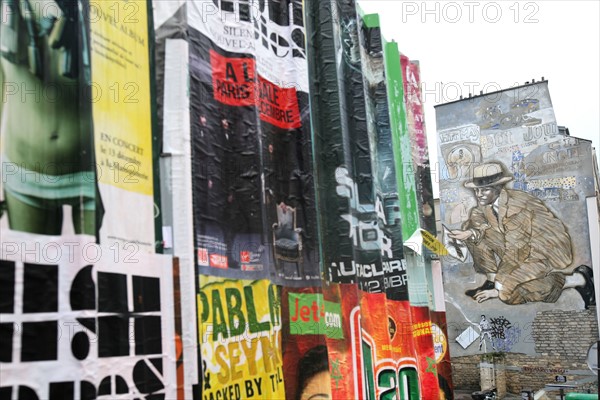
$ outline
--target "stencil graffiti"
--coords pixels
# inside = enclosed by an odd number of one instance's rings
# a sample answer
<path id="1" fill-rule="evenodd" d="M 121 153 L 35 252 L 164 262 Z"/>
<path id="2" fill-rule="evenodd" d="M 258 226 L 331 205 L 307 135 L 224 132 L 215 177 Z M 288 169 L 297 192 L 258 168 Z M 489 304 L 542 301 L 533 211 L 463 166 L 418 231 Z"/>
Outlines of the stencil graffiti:
<path id="1" fill-rule="evenodd" d="M 479 323 L 480 334 L 479 337 L 479 351 L 487 352 L 488 342 L 493 351 L 502 351 L 507 352 L 511 350 L 514 345 L 518 342 L 521 332 L 521 330 L 517 327 L 512 325 L 512 323 L 503 316 L 487 319 L 486 315 L 481 315 L 481 319 Z"/>
<path id="2" fill-rule="evenodd" d="M 487 338 L 490 342 L 494 350 L 496 349 L 492 340 L 492 334 L 493 330 L 491 322 L 487 320 L 486 316 L 482 314 L 481 319 L 479 324 L 480 332 L 479 350 L 481 351 L 482 347 L 486 342 L 485 339 Z"/>

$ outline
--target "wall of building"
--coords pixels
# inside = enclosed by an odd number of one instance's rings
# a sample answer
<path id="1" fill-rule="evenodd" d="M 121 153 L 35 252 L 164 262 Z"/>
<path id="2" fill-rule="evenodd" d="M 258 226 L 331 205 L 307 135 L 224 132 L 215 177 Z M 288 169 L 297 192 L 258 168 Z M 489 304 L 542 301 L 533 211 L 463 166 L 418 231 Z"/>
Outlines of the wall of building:
<path id="1" fill-rule="evenodd" d="M 594 303 L 588 294 L 594 290 L 593 266 L 586 199 L 597 194 L 591 143 L 560 133 L 546 81 L 440 105 L 436 107 L 440 172 L 440 221 L 443 226 L 441 239 L 453 255 L 441 257 L 450 347 L 456 386 L 479 387 L 478 372 L 472 368 L 485 353 L 500 352 L 506 356 L 509 391 L 520 391 L 520 385 L 535 388 L 543 387 L 551 376 L 532 372 L 556 364 L 558 369 L 582 371 L 588 347 L 598 339 L 598 322 L 591 310 L 595 310 Z M 499 192 L 497 200 L 486 204 L 474 189 L 483 187 Z M 502 169 L 496 177 L 487 170 L 492 164 Z M 450 232 L 472 233 L 457 241 Z M 546 285 L 549 276 L 557 280 Z"/>
<path id="2" fill-rule="evenodd" d="M 532 324 L 531 336 L 524 340 L 535 340 L 536 355 L 528 355 L 520 353 L 505 353 L 504 363 L 499 365 L 506 370 L 506 388 L 509 393 L 520 393 L 524 388 L 536 391 L 542 389 L 546 384 L 555 382 L 557 376 L 566 376 L 568 381 L 590 381 L 581 385 L 576 391 L 583 392 L 588 390 L 592 393 L 598 393 L 598 380 L 593 378 L 586 361 L 586 355 L 590 345 L 598 336 L 598 329 L 595 307 L 577 312 L 556 310 L 539 313 Z M 469 355 L 471 356 L 452 357 L 452 367 L 454 384 L 457 389 L 468 390 L 480 390 L 480 364 L 483 355 Z"/>

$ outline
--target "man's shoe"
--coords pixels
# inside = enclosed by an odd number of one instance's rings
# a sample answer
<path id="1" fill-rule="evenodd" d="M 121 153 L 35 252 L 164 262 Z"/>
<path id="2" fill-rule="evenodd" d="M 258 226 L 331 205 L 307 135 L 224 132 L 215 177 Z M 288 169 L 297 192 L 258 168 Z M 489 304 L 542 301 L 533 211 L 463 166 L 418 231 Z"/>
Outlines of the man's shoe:
<path id="1" fill-rule="evenodd" d="M 487 280 L 480 287 L 473 289 L 472 289 L 465 291 L 465 295 L 470 296 L 468 297 L 473 297 L 480 291 L 485 290 L 489 290 L 494 289 L 494 282 Z"/>
<path id="2" fill-rule="evenodd" d="M 588 309 L 590 305 L 596 305 L 595 292 L 594 282 L 592 269 L 585 265 L 581 265 L 574 269 L 573 273 L 580 273 L 584 277 L 585 281 L 585 285 L 576 287 L 575 288 L 579 293 L 584 301 L 585 305 L 585 309 Z"/>

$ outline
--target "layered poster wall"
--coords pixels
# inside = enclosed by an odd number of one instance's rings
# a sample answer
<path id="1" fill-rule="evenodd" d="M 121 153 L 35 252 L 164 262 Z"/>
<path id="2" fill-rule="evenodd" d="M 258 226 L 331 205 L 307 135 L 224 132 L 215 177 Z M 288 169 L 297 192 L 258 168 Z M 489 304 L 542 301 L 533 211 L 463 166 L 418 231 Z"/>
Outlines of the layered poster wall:
<path id="1" fill-rule="evenodd" d="M 342 304 L 342 323 L 344 336 L 338 338 L 327 337 L 332 379 L 332 394 L 334 398 L 370 398 L 399 395 L 403 398 L 438 397 L 437 377 L 426 306 L 424 317 L 414 323 L 408 301 L 408 285 L 402 253 L 402 236 L 400 230 L 400 209 L 396 192 L 396 168 L 391 134 L 389 128 L 389 113 L 384 75 L 382 42 L 375 15 L 358 18 L 353 2 L 341 2 L 316 4 L 307 6 L 307 28 L 313 41 L 308 49 L 312 87 L 311 98 L 316 105 L 313 110 L 313 131 L 316 152 L 333 156 L 317 160 L 316 169 L 320 207 L 329 210 L 326 214 L 320 214 L 319 222 L 324 242 L 323 253 L 325 277 L 332 282 L 324 285 L 324 299 Z M 339 243 L 348 238 L 352 239 L 352 259 L 341 262 L 349 253 L 340 253 Z M 415 347 L 415 338 L 421 338 L 422 344 Z M 416 354 L 423 354 L 421 367 Z M 402 80 L 399 67 L 394 73 Z M 427 358 L 427 340 L 431 357 Z M 347 199 L 348 203 L 340 202 L 340 197 Z M 402 96 L 396 102 L 403 103 Z"/>
<path id="2" fill-rule="evenodd" d="M 448 249 L 454 257 L 443 258 L 448 323 L 456 327 L 450 332 L 451 351 L 454 356 L 500 351 L 540 355 L 539 339 L 533 335 L 533 323 L 543 317 L 543 312 L 551 310 L 583 310 L 594 304 L 590 248 L 585 198 L 594 195 L 593 165 L 591 144 L 560 133 L 555 118 L 547 83 L 544 81 L 439 106 L 436 111 L 442 179 L 440 185 L 441 217 Z"/>
<path id="3" fill-rule="evenodd" d="M 418 225 L 423 242 L 422 248 L 423 256 L 424 265 L 421 270 L 412 269 L 411 281 L 414 287 L 420 286 L 421 290 L 414 290 L 411 295 L 416 307 L 412 310 L 418 311 L 421 316 L 425 315 L 423 289 L 427 286 L 428 298 L 427 305 L 429 309 L 426 324 L 430 325 L 433 338 L 433 348 L 429 347 L 429 338 L 427 342 L 429 357 L 433 357 L 431 351 L 432 349 L 437 365 L 439 388 L 448 394 L 453 386 L 451 377 L 450 354 L 448 350 L 447 331 L 444 309 L 435 309 L 434 304 L 443 303 L 443 293 L 434 291 L 435 280 L 441 280 L 441 275 L 433 276 L 433 266 L 440 254 L 447 253 L 442 245 L 435 238 L 436 234 L 433 195 L 427 139 L 425 129 L 425 119 L 422 100 L 419 62 L 411 60 L 405 55 L 400 55 L 400 66 L 402 70 L 402 80 L 406 110 L 406 119 L 407 129 L 400 139 L 406 145 L 410 142 L 410 154 L 402 153 L 402 157 L 408 155 L 408 159 L 402 158 L 402 165 L 404 188 L 409 183 L 414 184 L 414 197 L 406 203 L 411 205 L 409 213 L 412 214 L 406 226 L 411 232 L 418 217 Z M 397 67 L 395 47 L 395 43 L 387 43 L 386 48 L 389 52 L 390 68 Z"/>
<path id="4" fill-rule="evenodd" d="M 133 398 L 172 398 L 174 394 L 174 362 L 172 280 L 172 258 L 154 254 L 154 225 L 150 71 L 149 53 L 153 44 L 148 34 L 147 2 L 117 2 L 109 3 L 13 1 L 2 1 L 0 81 L 5 96 L 0 108 L 2 132 L 2 185 L 0 230 L 0 398 L 65 399 L 106 397 Z"/>
<path id="5" fill-rule="evenodd" d="M 327 370 L 327 354 L 325 348 L 325 321 L 329 318 L 338 324 L 342 316 L 324 302 L 320 293 L 320 278 L 308 95 L 308 82 L 302 6 L 300 1 L 287 2 L 207 3 L 186 3 L 189 41 L 190 104 L 195 267 L 197 274 L 199 381 L 193 393 L 205 399 L 217 399 L 225 393 L 234 398 L 293 398 L 300 395 L 308 380 Z"/>
<path id="6" fill-rule="evenodd" d="M 193 282 L 182 282 L 182 301 L 197 304 L 193 317 L 188 304 L 181 304 L 185 319 L 195 319 L 197 333 L 183 327 L 185 395 L 207 400 L 222 398 L 277 398 L 304 399 L 317 395 L 336 398 L 423 398 L 439 395 L 428 308 L 416 323 L 410 306 L 397 186 L 397 169 L 390 125 L 380 28 L 361 22 L 354 1 L 322 2 L 285 1 L 214 2 L 183 2 L 155 7 L 160 47 L 166 37 L 164 64 L 164 130 L 173 172 L 173 201 L 182 207 L 178 212 L 194 214 L 193 232 L 174 228 L 174 253 L 181 257 L 182 276 L 193 270 Z M 176 58 L 189 54 L 189 111 L 185 105 L 187 92 L 174 72 L 178 65 Z M 179 163 L 187 150 L 180 144 L 190 140 L 189 166 Z M 186 252 L 188 243 L 193 243 L 193 260 Z M 399 67 L 393 72 L 398 82 L 403 82 Z M 404 102 L 401 85 L 395 102 Z M 189 118 L 189 138 L 186 134 L 185 119 Z M 186 185 L 193 187 L 188 200 Z M 189 335 L 197 335 L 192 346 Z M 173 224 L 183 222 L 176 215 Z"/>

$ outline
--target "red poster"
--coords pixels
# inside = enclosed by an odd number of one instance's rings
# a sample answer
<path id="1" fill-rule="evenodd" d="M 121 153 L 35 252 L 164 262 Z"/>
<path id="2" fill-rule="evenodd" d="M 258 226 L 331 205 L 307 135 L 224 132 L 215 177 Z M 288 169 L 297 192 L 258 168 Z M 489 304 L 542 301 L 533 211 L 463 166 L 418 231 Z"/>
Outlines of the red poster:
<path id="1" fill-rule="evenodd" d="M 423 106 L 421 101 L 420 82 L 420 72 L 418 64 L 409 60 L 407 56 L 401 55 L 400 59 L 402 68 L 403 80 L 407 110 L 408 124 L 412 147 L 412 154 L 415 164 L 421 166 L 428 161 L 428 150 L 425 129 Z"/>
<path id="2" fill-rule="evenodd" d="M 278 127 L 286 129 L 300 128 L 302 124 L 300 117 L 296 87 L 283 88 L 256 74 L 255 60 L 247 57 L 225 57 L 210 49 L 210 58 L 213 74 L 212 74 L 214 98 L 221 103 L 234 106 L 246 106 L 257 105 L 260 119 Z"/>
<path id="3" fill-rule="evenodd" d="M 435 355 L 432 340 L 432 324 L 429 315 L 429 307 L 411 306 L 412 322 L 412 334 L 415 345 L 420 376 L 421 392 L 422 399 L 434 399 L 439 397 L 439 388 Z"/>
<path id="4" fill-rule="evenodd" d="M 324 299 L 333 302 L 337 302 L 341 304 L 342 315 L 344 316 L 342 322 L 343 338 L 339 339 L 327 338 L 327 343 L 331 375 L 331 388 L 332 398 L 337 399 L 344 399 L 359 398 L 364 397 L 355 395 L 355 393 L 359 393 L 358 380 L 362 373 L 362 367 L 360 358 L 360 351 L 358 354 L 354 351 L 353 340 L 359 333 L 357 330 L 357 324 L 360 318 L 360 310 L 358 300 L 358 289 L 356 284 L 340 284 L 330 283 L 323 286 L 323 291 Z"/>
<path id="5" fill-rule="evenodd" d="M 420 388 L 415 343 L 413 339 L 410 305 L 409 301 L 401 301 L 387 300 L 387 307 L 391 340 L 391 345 L 392 357 L 395 361 L 395 366 L 398 372 L 398 387 L 400 399 L 405 399 L 420 398 Z"/>
<path id="6" fill-rule="evenodd" d="M 342 322 L 344 335 L 343 339 L 327 338 L 332 386 L 332 398 L 349 399 L 414 399 L 418 398 L 431 399 L 426 394 L 437 393 L 436 373 L 423 375 L 427 383 L 420 383 L 419 364 L 415 354 L 419 349 L 414 347 L 417 342 L 414 338 L 409 301 L 396 301 L 386 299 L 385 294 L 372 294 L 359 291 L 355 284 L 330 284 L 324 287 L 326 298 L 341 300 L 342 312 L 345 318 Z M 426 355 L 421 355 L 424 362 Z"/>
<path id="7" fill-rule="evenodd" d="M 254 59 L 246 57 L 242 58 L 237 58 L 225 57 L 210 49 L 210 59 L 212 70 L 212 75 L 214 95 L 215 99 L 224 104 L 235 106 L 243 106 L 254 105 L 255 99 L 254 91 L 255 87 L 255 63 Z"/>
<path id="8" fill-rule="evenodd" d="M 258 81 L 259 88 L 258 92 L 257 105 L 259 112 L 260 119 L 271 124 L 284 129 L 298 128 L 302 126 L 300 118 L 299 109 L 296 91 L 295 87 L 287 88 L 283 88 L 278 86 L 259 76 Z"/>

